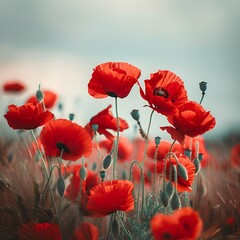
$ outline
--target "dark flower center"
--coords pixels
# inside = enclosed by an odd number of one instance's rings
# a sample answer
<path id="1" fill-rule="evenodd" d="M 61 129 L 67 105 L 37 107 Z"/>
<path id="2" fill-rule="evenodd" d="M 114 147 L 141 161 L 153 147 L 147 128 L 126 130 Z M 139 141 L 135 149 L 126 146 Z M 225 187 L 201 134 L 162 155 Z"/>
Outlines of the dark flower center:
<path id="1" fill-rule="evenodd" d="M 107 94 L 112 97 L 118 97 L 116 93 L 112 92 L 108 92 Z"/>
<path id="2" fill-rule="evenodd" d="M 156 87 L 153 91 L 154 96 L 161 96 L 165 98 L 168 98 L 169 94 L 168 94 L 167 90 L 163 89 L 165 88 L 159 87 L 157 89 Z"/>
<path id="3" fill-rule="evenodd" d="M 171 238 L 171 234 L 167 233 L 164 233 L 163 235 L 163 239 L 166 239 L 167 240 Z"/>
<path id="4" fill-rule="evenodd" d="M 66 146 L 66 145 L 60 142 L 59 141 L 56 145 L 56 146 L 61 152 L 63 149 L 64 152 L 69 153 L 70 153 L 70 151 Z"/>

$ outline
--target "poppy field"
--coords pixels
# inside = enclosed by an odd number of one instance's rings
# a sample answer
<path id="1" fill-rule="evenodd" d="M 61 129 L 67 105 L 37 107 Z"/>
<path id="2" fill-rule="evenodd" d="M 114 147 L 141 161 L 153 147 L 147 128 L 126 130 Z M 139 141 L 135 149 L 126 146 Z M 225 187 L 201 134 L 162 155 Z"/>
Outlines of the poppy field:
<path id="1" fill-rule="evenodd" d="M 0 239 L 39 240 L 58 240 L 137 239 L 176 240 L 213 239 L 237 239 L 240 235 L 240 144 L 236 141 L 222 144 L 205 140 L 204 134 L 215 127 L 217 120 L 211 113 L 211 109 L 206 109 L 201 105 L 208 91 L 206 82 L 199 82 L 199 102 L 189 98 L 183 80 L 176 74 L 168 70 L 161 70 L 150 74 L 149 79 L 141 80 L 141 70 L 127 62 L 106 62 L 95 67 L 88 81 L 88 93 L 97 103 L 98 99 L 110 98 L 113 103 L 101 109 L 82 126 L 75 122 L 74 113 L 70 113 L 68 118 L 57 118 L 54 112 L 56 108 L 61 113 L 62 106 L 58 101 L 58 94 L 48 90 L 44 90 L 44 86 L 36 86 L 36 92 L 21 106 L 10 104 L 3 117 L 11 131 L 15 131 L 15 137 L 8 141 L 0 140 Z M 148 127 L 144 130 L 141 120 L 141 109 L 134 109 L 129 113 L 132 117 L 132 122 L 127 122 L 118 110 L 122 98 L 128 98 L 134 85 L 139 87 L 139 99 L 145 100 L 145 105 L 150 111 Z M 24 84 L 17 81 L 4 83 L 2 95 L 17 94 L 25 90 Z M 149 135 L 153 113 L 167 119 L 168 126 L 159 125 L 155 136 Z M 123 133 L 134 123 L 138 132 L 131 138 Z M 167 131 L 171 140 L 161 138 L 161 131 Z"/>

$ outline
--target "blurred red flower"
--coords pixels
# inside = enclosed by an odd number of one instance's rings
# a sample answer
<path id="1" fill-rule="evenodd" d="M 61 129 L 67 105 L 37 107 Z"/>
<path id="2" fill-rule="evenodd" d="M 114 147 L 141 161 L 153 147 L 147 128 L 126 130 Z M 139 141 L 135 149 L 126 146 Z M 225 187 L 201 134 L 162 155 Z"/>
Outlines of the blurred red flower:
<path id="1" fill-rule="evenodd" d="M 100 184 L 94 187 L 90 190 L 90 194 L 87 205 L 87 211 L 91 212 L 97 217 L 102 217 L 117 211 L 119 210 L 125 212 L 130 211 L 134 209 L 134 201 L 132 193 L 134 187 L 133 183 L 127 180 L 114 180 L 112 181 L 107 181 Z"/>
<path id="2" fill-rule="evenodd" d="M 117 131 L 117 120 L 112 114 L 111 110 L 112 105 L 109 105 L 109 106 L 100 112 L 96 115 L 92 117 L 90 121 L 85 127 L 85 128 L 92 137 L 93 137 L 94 131 L 93 133 L 92 125 L 98 125 L 98 130 L 96 131 L 100 134 L 106 135 L 104 136 L 107 138 L 112 139 L 115 137 L 106 129 L 114 130 L 112 131 Z M 127 122 L 124 119 L 120 118 L 119 119 L 119 131 L 121 131 L 121 132 L 129 127 Z"/>
<path id="3" fill-rule="evenodd" d="M 118 160 L 123 161 L 131 160 L 131 158 L 133 147 L 131 142 L 126 138 L 122 136 L 121 135 L 119 139 L 118 150 Z M 114 140 L 107 139 L 100 142 L 99 145 L 101 148 L 105 148 L 108 153 L 110 152 L 113 147 Z"/>
<path id="4" fill-rule="evenodd" d="M 99 238 L 99 231 L 97 227 L 90 223 L 86 222 L 83 222 L 79 227 L 74 230 L 74 235 L 69 239 L 72 240 L 98 240 Z"/>
<path id="5" fill-rule="evenodd" d="M 6 82 L 3 86 L 3 90 L 6 92 L 11 92 L 15 93 L 24 91 L 26 88 L 24 84 L 22 82 L 18 81 L 8 81 L 10 82 Z"/>
<path id="6" fill-rule="evenodd" d="M 176 211 L 171 215 L 167 215 L 159 213 L 154 216 L 151 220 L 150 226 L 152 235 L 153 235 L 155 240 L 164 240 L 168 239 L 173 240 L 196 240 L 200 236 L 202 229 L 203 224 L 201 219 L 199 216 L 198 212 L 194 211 L 191 207 L 185 207 Z"/>
<path id="7" fill-rule="evenodd" d="M 51 112 L 47 111 L 43 111 L 41 104 L 37 103 L 36 104 L 30 103 L 18 107 L 18 106 L 14 105 L 9 105 L 8 107 L 8 111 L 4 116 L 7 120 L 9 126 L 14 129 L 24 129 L 28 130 L 38 128 L 36 127 L 42 126 L 46 123 L 54 118 L 54 116 Z"/>
<path id="8" fill-rule="evenodd" d="M 174 140 L 177 140 L 181 142 L 183 141 L 182 136 L 182 134 L 192 137 L 195 137 L 204 133 L 210 130 L 214 127 L 216 123 L 215 118 L 209 113 L 211 112 L 206 112 L 204 108 L 199 104 L 195 102 L 191 101 L 189 101 L 185 103 L 178 107 L 178 109 L 177 113 L 172 116 L 169 116 L 168 119 L 169 123 L 170 123 L 176 128 L 170 127 L 161 127 L 162 130 L 167 130 L 171 135 Z M 176 134 L 176 131 L 178 131 L 179 135 Z"/>
<path id="9" fill-rule="evenodd" d="M 30 222 L 26 224 L 25 224 L 20 228 L 19 233 L 19 240 L 62 240 L 62 238 L 59 227 L 57 224 L 49 223 L 38 223 Z"/>
<path id="10" fill-rule="evenodd" d="M 157 112 L 167 116 L 175 114 L 177 108 L 187 100 L 187 93 L 185 89 L 183 81 L 179 77 L 173 73 L 167 70 L 159 70 L 158 72 L 150 75 L 150 79 L 145 81 L 145 94 L 140 85 L 140 93 L 143 99 L 147 100 L 150 107 Z"/>
<path id="11" fill-rule="evenodd" d="M 45 90 L 43 91 L 44 95 L 44 103 L 46 108 L 48 108 L 48 109 L 53 107 L 56 102 L 57 98 L 57 94 L 51 91 Z M 33 96 L 32 96 L 25 102 L 28 103 L 36 103 L 37 101 L 37 99 L 35 95 Z"/>
<path id="12" fill-rule="evenodd" d="M 63 150 L 62 158 L 65 160 L 70 160 L 75 161 L 82 157 L 82 156 L 86 157 L 90 155 L 92 151 L 92 142 L 90 137 L 83 127 L 66 119 L 59 119 L 52 121 L 45 125 L 40 134 L 40 138 L 47 156 L 58 157 L 60 156 Z"/>
<path id="13" fill-rule="evenodd" d="M 240 144 L 237 144 L 233 146 L 230 152 L 230 162 L 233 167 L 239 170 L 240 170 Z"/>
<path id="14" fill-rule="evenodd" d="M 131 90 L 133 86 L 137 81 L 141 74 L 140 70 L 134 66 L 124 62 L 107 62 L 97 66 L 94 70 L 92 76 L 88 85 L 88 90 L 89 94 L 95 98 L 105 98 L 109 96 L 114 97 L 124 98 L 128 95 Z"/>
<path id="15" fill-rule="evenodd" d="M 192 191 L 191 186 L 193 184 L 195 175 L 195 165 L 190 161 L 188 157 L 179 154 L 178 159 L 179 163 L 183 165 L 184 166 L 186 170 L 188 175 L 188 179 L 186 180 L 184 180 L 181 176 L 177 175 L 177 188 L 178 192 L 182 192 L 186 191 L 188 192 Z M 173 158 L 172 156 L 170 161 L 168 157 L 167 160 L 166 177 L 169 181 L 170 168 L 170 165 L 177 165 L 177 163 L 174 157 Z M 172 170 L 171 182 L 175 184 L 174 175 L 173 171 Z"/>

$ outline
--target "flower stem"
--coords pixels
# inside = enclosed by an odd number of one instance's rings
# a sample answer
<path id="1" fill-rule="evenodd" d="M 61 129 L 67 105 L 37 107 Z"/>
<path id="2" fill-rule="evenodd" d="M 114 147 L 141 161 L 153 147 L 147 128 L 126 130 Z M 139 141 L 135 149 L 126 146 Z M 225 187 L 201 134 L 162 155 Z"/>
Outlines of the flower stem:
<path id="1" fill-rule="evenodd" d="M 202 96 L 200 101 L 199 104 L 201 105 L 202 102 L 204 98 L 205 94 L 205 92 L 202 92 Z"/>

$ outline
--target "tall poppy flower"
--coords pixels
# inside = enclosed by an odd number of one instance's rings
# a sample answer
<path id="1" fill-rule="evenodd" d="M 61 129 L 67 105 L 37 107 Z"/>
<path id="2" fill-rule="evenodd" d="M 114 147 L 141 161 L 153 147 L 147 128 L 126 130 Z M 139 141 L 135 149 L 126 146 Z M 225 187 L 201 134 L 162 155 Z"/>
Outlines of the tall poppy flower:
<path id="1" fill-rule="evenodd" d="M 125 98 L 130 92 L 133 86 L 137 81 L 141 74 L 141 71 L 136 67 L 127 63 L 123 62 L 107 62 L 97 66 L 94 70 L 92 76 L 88 85 L 88 90 L 89 94 L 95 98 L 105 98 L 109 96 L 114 97 Z"/>
<path id="2" fill-rule="evenodd" d="M 19 107 L 13 104 L 8 106 L 8 111 L 4 116 L 7 120 L 9 126 L 14 129 L 24 129 L 28 130 L 38 128 L 36 127 L 42 126 L 46 123 L 54 118 L 54 116 L 51 112 L 47 111 L 43 111 L 42 105 L 38 103 L 32 104 L 34 103 L 28 103 Z"/>
<path id="3" fill-rule="evenodd" d="M 132 193 L 134 187 L 133 183 L 127 180 L 114 180 L 112 181 L 107 181 L 100 184 L 94 187 L 90 190 L 90 194 L 87 205 L 87 211 L 91 212 L 97 217 L 102 217 L 110 214 L 119 210 L 125 212 L 130 211 L 134 209 L 134 201 Z"/>
<path id="4" fill-rule="evenodd" d="M 187 100 L 187 93 L 185 89 L 183 81 L 179 77 L 173 73 L 167 70 L 159 70 L 158 72 L 151 74 L 149 80 L 145 80 L 145 94 L 140 85 L 140 93 L 143 99 L 147 100 L 150 107 L 157 112 L 167 116 L 175 114 L 177 108 Z"/>
<path id="5" fill-rule="evenodd" d="M 192 137 L 197 137 L 195 136 L 201 135 L 215 127 L 216 122 L 214 117 L 208 112 L 199 104 L 193 101 L 189 101 L 185 103 L 178 107 L 178 110 L 176 114 L 172 116 L 168 117 L 168 121 L 175 127 L 161 127 L 162 130 L 167 130 L 175 140 L 179 139 L 173 135 L 177 136 L 176 131 L 179 132 L 179 137 L 182 134 Z"/>
<path id="6" fill-rule="evenodd" d="M 46 108 L 48 108 L 48 109 L 53 107 L 56 102 L 57 98 L 57 94 L 53 92 L 48 90 L 44 90 L 43 92 L 44 96 L 44 103 Z M 37 101 L 37 99 L 35 95 L 30 97 L 29 97 L 27 101 L 25 102 L 28 103 L 36 103 Z"/>
<path id="7" fill-rule="evenodd" d="M 79 227 L 74 230 L 74 234 L 73 235 L 70 239 L 71 240 L 98 240 L 99 238 L 99 232 L 98 228 L 94 225 L 90 223 L 86 222 L 83 222 Z"/>
<path id="8" fill-rule="evenodd" d="M 70 160 L 75 161 L 84 156 L 86 157 L 90 155 L 92 151 L 92 142 L 90 137 L 83 127 L 66 119 L 59 119 L 52 121 L 45 125 L 40 134 L 40 138 L 44 148 L 45 154 L 48 156 L 59 157 L 63 151 L 62 158 L 65 160 Z"/>
<path id="9" fill-rule="evenodd" d="M 100 134 L 106 135 L 104 136 L 107 138 L 112 139 L 115 137 L 107 130 L 109 129 L 110 130 L 117 131 L 117 120 L 113 115 L 110 109 L 111 109 L 112 105 L 109 105 L 109 106 L 100 112 L 96 115 L 92 117 L 90 121 L 85 127 L 85 128 L 92 137 L 94 133 L 92 127 L 94 125 L 98 125 L 98 130 L 96 131 Z M 119 119 L 119 131 L 123 131 L 129 127 L 128 124 L 124 119 L 120 118 Z"/>
<path id="10" fill-rule="evenodd" d="M 17 80 L 13 81 L 6 82 L 3 86 L 3 90 L 6 92 L 10 92 L 15 93 L 24 91 L 26 89 L 25 85 L 21 82 Z"/>
<path id="11" fill-rule="evenodd" d="M 183 192 L 186 191 L 188 192 L 192 191 L 191 186 L 193 184 L 194 180 L 195 172 L 195 168 L 194 164 L 190 161 L 188 157 L 179 154 L 178 159 L 179 163 L 184 166 L 186 170 L 188 175 L 188 179 L 186 180 L 182 178 L 179 174 L 178 172 L 177 177 L 177 189 L 179 192 Z M 167 159 L 167 164 L 166 177 L 169 181 L 170 167 L 172 165 L 177 165 L 175 158 L 171 157 L 171 159 Z M 170 181 L 173 183 L 175 183 L 174 174 L 172 170 L 172 175 Z"/>
<path id="12" fill-rule="evenodd" d="M 59 226 L 57 224 L 49 223 L 37 223 L 32 222 L 25 224 L 20 228 L 19 233 L 19 240 L 62 240 L 62 236 L 61 235 Z"/>

